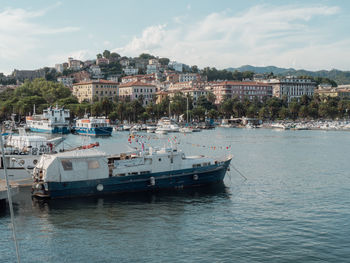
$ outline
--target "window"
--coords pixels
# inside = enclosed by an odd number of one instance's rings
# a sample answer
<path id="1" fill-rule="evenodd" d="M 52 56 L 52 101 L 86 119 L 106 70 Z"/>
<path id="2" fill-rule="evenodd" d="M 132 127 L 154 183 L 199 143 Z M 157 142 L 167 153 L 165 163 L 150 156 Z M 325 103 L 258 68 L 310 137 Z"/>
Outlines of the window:
<path id="1" fill-rule="evenodd" d="M 100 167 L 99 162 L 96 160 L 89 160 L 88 163 L 88 169 L 96 169 Z"/>
<path id="2" fill-rule="evenodd" d="M 62 163 L 63 168 L 65 171 L 69 170 L 73 170 L 72 163 L 70 160 L 61 160 L 61 165 Z"/>

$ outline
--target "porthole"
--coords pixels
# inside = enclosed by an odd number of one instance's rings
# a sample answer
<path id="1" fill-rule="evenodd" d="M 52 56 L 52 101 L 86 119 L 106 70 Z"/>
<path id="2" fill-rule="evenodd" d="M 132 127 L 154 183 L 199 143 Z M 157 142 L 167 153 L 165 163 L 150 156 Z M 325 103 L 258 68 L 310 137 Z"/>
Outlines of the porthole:
<path id="1" fill-rule="evenodd" d="M 37 159 L 34 159 L 33 162 L 34 166 L 35 165 L 38 163 Z"/>

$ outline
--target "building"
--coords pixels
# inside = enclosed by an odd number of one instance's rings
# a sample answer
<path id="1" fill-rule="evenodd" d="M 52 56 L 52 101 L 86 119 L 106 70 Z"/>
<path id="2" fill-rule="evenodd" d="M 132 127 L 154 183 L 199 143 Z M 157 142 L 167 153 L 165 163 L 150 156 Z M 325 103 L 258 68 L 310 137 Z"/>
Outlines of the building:
<path id="1" fill-rule="evenodd" d="M 119 77 L 117 76 L 119 75 L 109 75 L 107 78 L 107 80 L 114 82 L 118 82 Z"/>
<path id="2" fill-rule="evenodd" d="M 109 64 L 109 60 L 106 58 L 101 57 L 103 58 L 98 58 L 96 61 L 96 65 L 108 65 Z"/>
<path id="3" fill-rule="evenodd" d="M 183 74 L 179 74 L 179 82 L 198 81 L 200 81 L 200 74 L 196 73 L 185 73 Z"/>
<path id="4" fill-rule="evenodd" d="M 121 59 L 119 62 L 122 67 L 126 67 L 130 65 L 130 61 L 127 59 Z"/>
<path id="5" fill-rule="evenodd" d="M 182 72 L 183 70 L 183 68 L 184 64 L 176 62 L 177 61 L 172 61 L 168 63 L 168 67 L 173 69 L 178 72 Z"/>
<path id="6" fill-rule="evenodd" d="M 180 91 L 184 89 L 200 89 L 205 87 L 205 82 L 197 81 L 186 81 L 188 82 L 184 82 L 170 83 L 169 87 L 169 91 L 177 90 Z"/>
<path id="7" fill-rule="evenodd" d="M 144 83 L 153 84 L 154 84 L 155 80 L 156 80 L 154 75 L 152 74 L 148 75 L 135 75 L 122 77 L 121 80 L 122 83 L 136 82 L 139 81 Z"/>
<path id="8" fill-rule="evenodd" d="M 62 73 L 65 69 L 63 64 L 55 64 L 55 68 L 57 72 Z"/>
<path id="9" fill-rule="evenodd" d="M 99 102 L 100 101 L 104 98 L 109 98 L 111 101 L 114 97 L 118 96 L 118 84 L 119 83 L 110 81 L 104 80 L 95 80 L 91 81 L 83 82 L 73 84 L 73 95 L 77 97 L 80 103 L 84 101 L 93 102 L 94 98 L 98 98 Z"/>
<path id="10" fill-rule="evenodd" d="M 254 82 L 229 81 L 224 81 L 222 82 L 218 82 L 215 84 L 211 83 L 210 89 L 215 96 L 216 97 L 215 104 L 219 104 L 226 98 L 232 98 L 236 97 L 242 101 L 245 97 L 252 101 L 256 96 L 261 102 L 264 97 L 272 97 L 272 87 L 270 84 Z"/>
<path id="11" fill-rule="evenodd" d="M 82 61 L 73 59 L 74 58 L 70 57 L 68 59 L 68 68 L 74 71 L 77 71 L 81 69 Z"/>
<path id="12" fill-rule="evenodd" d="M 281 99 L 285 96 L 286 97 L 288 102 L 289 102 L 294 98 L 299 100 L 301 96 L 306 95 L 310 97 L 312 97 L 314 93 L 314 91 L 316 87 L 316 83 L 312 81 L 309 79 L 303 79 L 291 76 L 279 79 L 271 79 L 266 82 L 271 85 L 272 85 L 273 89 L 273 96 L 277 97 Z"/>
<path id="13" fill-rule="evenodd" d="M 19 81 L 24 82 L 24 80 L 29 79 L 27 80 L 32 80 L 36 78 L 45 78 L 45 71 L 44 69 L 32 70 L 17 70 L 15 69 L 12 74 L 12 75 L 15 79 Z"/>
<path id="14" fill-rule="evenodd" d="M 167 82 L 175 83 L 179 82 L 179 74 L 174 73 L 172 74 L 167 74 L 166 79 Z"/>
<path id="15" fill-rule="evenodd" d="M 155 74 L 159 73 L 160 69 L 160 65 L 159 63 L 157 64 L 150 64 L 145 67 L 147 67 L 146 72 L 148 74 Z"/>
<path id="16" fill-rule="evenodd" d="M 143 105 L 145 106 L 152 102 L 153 101 L 153 97 L 156 91 L 156 87 L 154 85 L 146 83 L 139 81 L 134 81 L 136 82 L 132 82 L 122 83 L 119 87 L 119 98 L 124 99 L 128 98 L 132 101 L 133 100 L 139 99 L 141 95 L 143 98 Z"/>
<path id="17" fill-rule="evenodd" d="M 103 78 L 103 75 L 101 70 L 99 66 L 97 65 L 91 65 L 89 69 L 90 72 L 92 76 L 92 78 L 99 79 L 99 78 Z"/>
<path id="18" fill-rule="evenodd" d="M 348 88 L 344 88 L 340 87 L 346 85 L 342 85 L 337 87 L 331 87 L 327 89 L 328 88 L 319 89 L 315 90 L 315 94 L 317 94 L 321 97 L 325 98 L 326 97 L 337 97 L 350 99 L 350 89 Z"/>
<path id="19" fill-rule="evenodd" d="M 126 75 L 134 75 L 138 74 L 138 70 L 137 68 L 129 67 L 129 66 L 123 69 L 123 70 Z"/>
<path id="20" fill-rule="evenodd" d="M 57 78 L 57 80 L 58 82 L 63 84 L 65 86 L 71 88 L 73 85 L 74 78 L 71 76 L 61 76 Z"/>

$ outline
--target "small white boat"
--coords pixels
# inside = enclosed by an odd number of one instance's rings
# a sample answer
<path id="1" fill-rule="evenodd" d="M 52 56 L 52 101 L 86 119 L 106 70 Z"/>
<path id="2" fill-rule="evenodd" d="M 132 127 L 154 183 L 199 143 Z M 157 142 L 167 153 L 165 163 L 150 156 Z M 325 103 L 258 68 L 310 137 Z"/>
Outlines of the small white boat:
<path id="1" fill-rule="evenodd" d="M 154 133 L 156 131 L 157 127 L 155 126 L 150 125 L 146 127 L 148 133 Z"/>
<path id="2" fill-rule="evenodd" d="M 192 133 L 193 131 L 193 129 L 189 127 L 183 127 L 178 130 L 182 133 Z"/>

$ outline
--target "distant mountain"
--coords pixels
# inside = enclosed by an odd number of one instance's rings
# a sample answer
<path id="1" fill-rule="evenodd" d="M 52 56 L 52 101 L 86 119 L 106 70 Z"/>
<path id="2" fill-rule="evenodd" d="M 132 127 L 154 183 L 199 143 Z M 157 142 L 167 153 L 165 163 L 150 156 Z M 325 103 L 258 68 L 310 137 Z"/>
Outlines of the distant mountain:
<path id="1" fill-rule="evenodd" d="M 292 68 L 281 68 L 273 66 L 260 67 L 256 67 L 249 65 L 245 65 L 237 68 L 228 68 L 227 71 L 234 71 L 236 70 L 242 72 L 247 71 L 251 71 L 259 74 L 270 73 L 272 72 L 275 75 L 282 76 L 291 75 L 300 76 L 304 76 L 319 77 L 328 78 L 335 81 L 339 85 L 346 84 L 350 84 L 350 71 L 343 71 L 334 69 L 329 71 L 325 70 L 318 71 L 296 70 Z"/>

